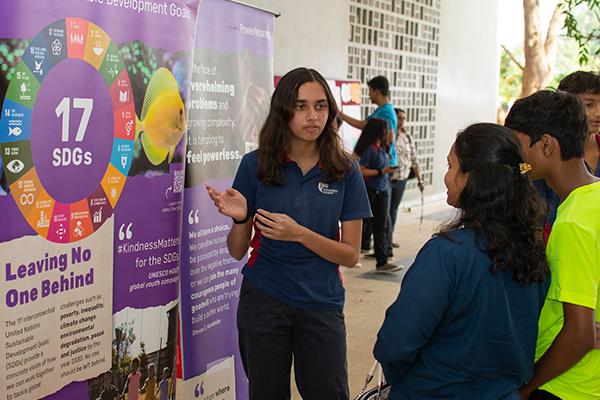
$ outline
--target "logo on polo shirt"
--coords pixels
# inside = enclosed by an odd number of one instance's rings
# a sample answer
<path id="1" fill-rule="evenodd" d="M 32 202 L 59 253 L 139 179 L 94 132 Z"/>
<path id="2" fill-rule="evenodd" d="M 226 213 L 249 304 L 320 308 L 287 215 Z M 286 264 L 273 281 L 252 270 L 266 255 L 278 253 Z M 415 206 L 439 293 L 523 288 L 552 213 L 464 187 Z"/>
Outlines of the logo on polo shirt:
<path id="1" fill-rule="evenodd" d="M 336 189 L 329 189 L 329 184 L 320 182 L 318 184 L 318 188 L 321 193 L 331 195 L 331 194 L 335 194 L 339 191 Z"/>

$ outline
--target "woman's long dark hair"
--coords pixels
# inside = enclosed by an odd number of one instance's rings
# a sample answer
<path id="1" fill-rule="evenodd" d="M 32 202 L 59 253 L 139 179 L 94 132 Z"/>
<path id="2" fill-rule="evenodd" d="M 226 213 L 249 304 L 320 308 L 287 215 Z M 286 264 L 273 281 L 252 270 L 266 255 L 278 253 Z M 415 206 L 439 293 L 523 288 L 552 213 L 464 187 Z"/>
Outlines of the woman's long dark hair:
<path id="1" fill-rule="evenodd" d="M 293 117 L 296 103 L 298 99 L 298 91 L 301 85 L 308 82 L 318 82 L 323 88 L 327 98 L 329 112 L 327 121 L 322 133 L 317 140 L 320 160 L 325 173 L 321 182 L 330 183 L 336 180 L 341 180 L 346 172 L 352 168 L 352 156 L 345 151 L 342 140 L 338 133 L 339 128 L 336 121 L 338 109 L 334 98 L 325 79 L 315 69 L 297 68 L 287 73 L 278 83 L 271 100 L 270 110 L 259 134 L 258 162 L 259 160 L 258 178 L 265 186 L 269 184 L 281 187 L 284 183 L 284 176 L 287 152 L 289 152 L 292 134 L 289 128 L 289 124 Z"/>
<path id="2" fill-rule="evenodd" d="M 381 118 L 373 117 L 368 120 L 354 148 L 354 153 L 358 155 L 362 154 L 364 150 L 379 140 L 380 146 L 389 151 L 389 147 L 386 142 L 387 138 L 388 125 L 388 121 Z"/>
<path id="3" fill-rule="evenodd" d="M 494 275 L 497 271 L 508 269 L 512 270 L 514 279 L 521 284 L 542 283 L 550 273 L 545 254 L 545 247 L 538 232 L 538 225 L 545 217 L 546 209 L 526 173 L 521 173 L 520 164 L 525 163 L 525 157 L 518 137 L 510 130 L 502 126 L 489 123 L 477 123 L 458 133 L 454 146 L 455 153 L 458 159 L 461 172 L 468 173 L 467 182 L 458 199 L 460 213 L 458 217 L 440 228 L 438 235 L 446 236 L 445 233 L 463 227 L 473 229 L 476 233 L 475 243 L 486 242 L 487 252 L 492 262 L 490 272 Z"/>

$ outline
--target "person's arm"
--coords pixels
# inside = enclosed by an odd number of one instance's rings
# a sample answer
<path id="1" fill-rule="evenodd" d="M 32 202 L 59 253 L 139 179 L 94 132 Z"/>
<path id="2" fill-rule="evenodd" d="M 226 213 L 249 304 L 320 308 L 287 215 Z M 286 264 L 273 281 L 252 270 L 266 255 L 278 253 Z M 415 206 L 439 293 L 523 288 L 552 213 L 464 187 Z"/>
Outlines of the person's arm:
<path id="1" fill-rule="evenodd" d="M 421 350 L 432 338 L 435 334 L 436 329 L 442 320 L 455 289 L 449 266 L 455 258 L 451 256 L 440 247 L 440 239 L 432 239 L 424 245 L 403 280 L 400 292 L 396 300 L 386 311 L 385 319 L 377 335 L 377 339 L 373 352 L 376 359 L 381 363 L 387 382 L 394 385 L 400 382 L 410 370 L 419 356 Z"/>
<path id="2" fill-rule="evenodd" d="M 249 248 L 252 231 L 252 225 L 253 217 L 248 215 L 249 211 L 245 197 L 235 189 L 229 188 L 224 191 L 220 191 L 207 184 L 206 187 L 209 195 L 220 213 L 229 217 L 237 221 L 242 221 L 249 217 L 244 223 L 240 224 L 234 223 L 227 237 L 227 244 L 230 255 L 237 260 L 241 260 L 246 255 Z"/>
<path id="3" fill-rule="evenodd" d="M 125 385 L 121 394 L 121 398 L 124 398 L 125 393 L 128 393 L 128 388 L 131 374 L 127 378 Z"/>
<path id="4" fill-rule="evenodd" d="M 411 168 L 412 168 L 418 181 L 418 187 L 422 193 L 424 189 L 424 185 L 423 181 L 416 156 L 416 148 L 411 135 L 408 133 L 404 133 L 407 135 L 410 151 Z"/>
<path id="5" fill-rule="evenodd" d="M 424 189 L 424 184 L 420 173 L 419 166 L 414 164 L 412 168 L 415 173 L 416 177 L 418 181 L 418 186 L 420 191 L 423 191 Z"/>
<path id="6" fill-rule="evenodd" d="M 526 400 L 532 391 L 560 375 L 568 370 L 580 361 L 589 351 L 593 349 L 596 343 L 596 333 L 595 310 L 590 308 L 563 302 L 564 323 L 562 328 L 550 346 L 544 354 L 535 364 L 532 378 L 529 383 L 520 390 L 521 398 Z"/>
<path id="7" fill-rule="evenodd" d="M 257 226 L 260 230 L 262 236 L 269 239 L 285 241 L 291 241 L 300 243 L 324 259 L 333 263 L 346 266 L 353 266 L 357 263 L 360 252 L 360 243 L 362 231 L 362 219 L 341 222 L 341 241 L 339 242 L 325 237 L 299 224 L 287 215 L 278 213 L 272 213 L 265 210 L 259 209 L 256 214 L 257 222 Z"/>
<path id="8" fill-rule="evenodd" d="M 363 165 L 360 165 L 361 170 L 361 174 L 365 177 L 378 176 L 379 174 L 379 170 L 375 169 L 370 169 Z M 394 167 L 390 165 L 382 169 L 382 175 L 390 173 L 397 169 L 398 169 L 398 167 Z"/>
<path id="9" fill-rule="evenodd" d="M 341 112 L 339 112 L 340 117 L 346 122 L 352 126 L 358 129 L 362 130 L 366 126 L 367 122 L 366 120 L 358 120 L 347 115 Z"/>

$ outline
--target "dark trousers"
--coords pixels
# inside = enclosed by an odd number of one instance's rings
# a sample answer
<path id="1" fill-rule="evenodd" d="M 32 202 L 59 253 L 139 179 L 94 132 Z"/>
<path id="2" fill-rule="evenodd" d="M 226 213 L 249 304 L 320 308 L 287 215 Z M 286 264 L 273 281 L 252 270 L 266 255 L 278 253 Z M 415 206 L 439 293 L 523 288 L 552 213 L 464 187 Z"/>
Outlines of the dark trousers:
<path id="1" fill-rule="evenodd" d="M 562 399 L 556 396 L 551 393 L 544 390 L 536 389 L 530 395 L 529 400 L 562 400 Z"/>
<path id="2" fill-rule="evenodd" d="M 402 199 L 406 186 L 408 179 L 401 180 L 390 180 L 388 190 L 390 198 L 389 213 L 390 218 L 388 221 L 388 246 L 387 248 L 390 253 L 393 251 L 393 233 L 395 229 L 396 222 L 398 209 Z"/>
<path id="3" fill-rule="evenodd" d="M 343 310 L 308 310 L 296 308 L 279 301 L 263 291 L 247 279 L 243 278 L 237 315 L 240 351 L 244 368 L 249 381 L 249 399 L 254 400 L 270 399 L 279 400 L 291 398 L 291 367 L 293 359 L 296 384 L 302 399 L 340 399 L 347 400 L 349 396 L 347 366 L 346 331 Z"/>
<path id="4" fill-rule="evenodd" d="M 367 186 L 366 188 L 370 203 L 372 214 L 371 222 L 374 240 L 374 250 L 376 261 L 376 266 L 379 267 L 387 263 L 387 238 L 386 219 L 388 218 L 389 196 L 387 190 L 376 190 Z"/>

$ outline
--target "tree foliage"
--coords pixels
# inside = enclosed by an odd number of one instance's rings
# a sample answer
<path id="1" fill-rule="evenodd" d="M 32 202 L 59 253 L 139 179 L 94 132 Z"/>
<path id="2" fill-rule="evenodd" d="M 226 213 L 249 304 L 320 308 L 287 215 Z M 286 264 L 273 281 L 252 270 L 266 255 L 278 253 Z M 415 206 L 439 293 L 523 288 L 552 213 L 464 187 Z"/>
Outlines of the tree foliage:
<path id="1" fill-rule="evenodd" d="M 130 373 L 130 364 L 133 357 L 130 354 L 129 350 L 131 346 L 135 341 L 137 337 L 134 331 L 134 326 L 135 320 L 128 323 L 126 322 L 121 323 L 116 329 L 121 331 L 121 340 L 114 339 L 112 342 L 113 352 L 112 354 L 113 358 L 113 365 L 116 365 L 117 356 L 119 364 L 117 365 L 119 375 L 126 375 Z"/>
<path id="2" fill-rule="evenodd" d="M 567 0 L 566 16 L 564 24 L 566 31 L 566 36 L 574 39 L 578 45 L 578 59 L 580 65 L 596 64 L 596 59 L 600 53 L 600 47 L 597 42 L 600 38 L 600 0 Z"/>
<path id="3" fill-rule="evenodd" d="M 598 41 L 600 37 L 600 0 L 556 0 L 556 6 L 544 41 L 542 38 L 539 20 L 539 0 L 524 0 L 525 39 L 522 47 L 510 48 L 502 47 L 499 94 L 501 102 L 506 112 L 506 106 L 518 98 L 549 86 L 556 88 L 564 76 L 579 69 L 598 70 L 598 56 L 600 52 Z M 526 68 L 529 72 L 525 73 Z"/>

